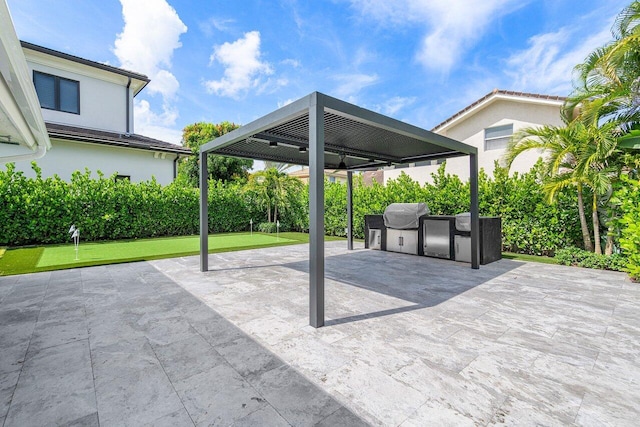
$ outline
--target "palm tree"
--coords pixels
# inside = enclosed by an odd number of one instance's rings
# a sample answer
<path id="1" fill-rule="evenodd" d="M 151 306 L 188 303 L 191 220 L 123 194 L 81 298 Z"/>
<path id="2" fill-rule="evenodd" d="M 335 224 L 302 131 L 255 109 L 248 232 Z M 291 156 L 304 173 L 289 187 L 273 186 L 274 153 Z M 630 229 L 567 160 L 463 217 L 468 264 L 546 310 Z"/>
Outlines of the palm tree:
<path id="1" fill-rule="evenodd" d="M 613 40 L 604 46 L 595 50 L 586 58 L 585 62 L 575 67 L 578 73 L 577 86 L 565 104 L 565 114 L 572 119 L 578 117 L 586 123 L 601 123 L 605 121 L 614 121 L 620 123 L 625 131 L 640 120 L 640 1 L 634 1 L 620 12 L 612 28 Z"/>
<path id="2" fill-rule="evenodd" d="M 592 251 L 593 247 L 584 209 L 583 192 L 585 180 L 576 178 L 573 173 L 578 163 L 578 153 L 580 149 L 580 130 L 577 122 L 569 122 L 563 128 L 549 125 L 537 128 L 531 127 L 525 128 L 515 133 L 508 144 L 504 159 L 506 164 L 509 168 L 515 159 L 525 151 L 534 150 L 541 150 L 545 151 L 544 172 L 547 178 L 543 188 L 550 202 L 554 202 L 560 190 L 569 187 L 575 187 L 577 195 L 578 210 L 584 246 L 585 250 Z"/>
<path id="3" fill-rule="evenodd" d="M 594 230 L 595 253 L 602 253 L 600 242 L 599 228 L 600 224 L 598 210 L 603 195 L 611 194 L 612 180 L 617 179 L 621 169 L 615 163 L 615 153 L 617 153 L 617 137 L 619 133 L 619 128 L 615 122 L 611 122 L 598 126 L 581 126 L 581 145 L 574 174 L 585 179 L 585 184 L 591 189 L 592 197 L 592 219 Z M 613 247 L 612 236 L 610 232 L 607 237 L 607 254 L 611 254 Z"/>
<path id="4" fill-rule="evenodd" d="M 615 123 L 608 123 L 599 127 L 595 125 L 587 126 L 580 121 L 574 120 L 563 127 L 547 126 L 539 128 L 526 128 L 515 134 L 508 146 L 505 158 L 509 166 L 520 153 L 533 149 L 543 149 L 546 157 L 544 164 L 547 178 L 543 188 L 551 202 L 555 200 L 557 193 L 563 188 L 576 187 L 579 214 L 585 250 L 592 250 L 595 246 L 595 253 L 602 254 L 600 240 L 600 224 L 598 210 L 601 196 L 610 192 L 612 179 L 616 176 L 618 170 L 613 163 L 619 129 Z M 590 237 L 584 207 L 584 187 L 591 189 L 592 222 L 594 239 L 593 247 Z"/>
<path id="5" fill-rule="evenodd" d="M 265 170 L 269 169 L 274 168 L 279 172 L 285 172 L 296 165 L 292 164 L 279 162 L 271 161 L 264 161 L 265 166 Z"/>
<path id="6" fill-rule="evenodd" d="M 279 214 L 289 208 L 291 199 L 297 195 L 303 189 L 303 185 L 301 181 L 284 173 L 279 171 L 275 168 L 269 168 L 264 170 L 256 172 L 250 176 L 247 189 L 254 192 L 257 196 L 256 203 L 261 207 L 266 209 L 268 222 L 277 222 Z"/>

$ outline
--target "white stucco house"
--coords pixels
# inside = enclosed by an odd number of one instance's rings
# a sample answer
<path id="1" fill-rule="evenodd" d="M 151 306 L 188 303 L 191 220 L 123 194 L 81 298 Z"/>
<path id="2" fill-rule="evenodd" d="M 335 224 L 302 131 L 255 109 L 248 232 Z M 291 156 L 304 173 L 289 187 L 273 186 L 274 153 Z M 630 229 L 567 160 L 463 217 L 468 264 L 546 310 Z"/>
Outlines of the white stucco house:
<path id="1" fill-rule="evenodd" d="M 136 182 L 148 180 L 154 177 L 162 185 L 171 183 L 176 177 L 178 160 L 192 154 L 188 148 L 136 134 L 133 127 L 133 99 L 149 82 L 149 78 L 144 75 L 50 49 L 22 41 L 21 46 L 28 69 L 29 76 L 35 89 L 51 147 L 47 154 L 36 161 L 45 178 L 55 174 L 68 181 L 74 171 L 88 168 L 95 178 L 97 169 L 109 176 L 116 174 L 120 178 Z M 13 141 L 0 140 L 0 157 L 10 158 L 27 152 L 28 148 Z M 29 161 L 16 161 L 16 169 L 24 171 L 27 176 L 35 176 Z"/>
<path id="2" fill-rule="evenodd" d="M 495 89 L 434 127 L 432 131 L 478 148 L 478 163 L 490 176 L 494 169 L 494 162 L 503 158 L 507 144 L 512 134 L 523 128 L 546 125 L 563 126 L 560 111 L 565 99 L 564 97 L 501 90 Z M 415 164 L 408 167 L 384 170 L 384 181 L 396 178 L 403 172 L 420 183 L 432 182 L 431 174 L 436 172 L 441 162 L 432 161 Z M 447 159 L 445 172 L 457 175 L 465 182 L 469 177 L 469 160 L 465 157 Z M 527 172 L 541 156 L 541 152 L 531 151 L 522 154 L 514 162 L 511 168 L 511 172 Z"/>

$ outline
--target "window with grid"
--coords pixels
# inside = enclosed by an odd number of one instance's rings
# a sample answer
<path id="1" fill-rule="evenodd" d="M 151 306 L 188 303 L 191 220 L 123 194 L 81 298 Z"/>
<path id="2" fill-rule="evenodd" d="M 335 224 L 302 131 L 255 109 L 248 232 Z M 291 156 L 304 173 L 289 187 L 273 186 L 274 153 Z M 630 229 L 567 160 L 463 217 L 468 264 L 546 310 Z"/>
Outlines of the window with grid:
<path id="1" fill-rule="evenodd" d="M 42 108 L 77 114 L 80 114 L 79 82 L 72 80 L 40 72 L 34 70 L 34 85 Z"/>
<path id="2" fill-rule="evenodd" d="M 504 125 L 487 128 L 485 130 L 485 151 L 501 149 L 506 149 L 508 143 L 513 133 L 513 124 L 507 124 L 509 125 Z"/>

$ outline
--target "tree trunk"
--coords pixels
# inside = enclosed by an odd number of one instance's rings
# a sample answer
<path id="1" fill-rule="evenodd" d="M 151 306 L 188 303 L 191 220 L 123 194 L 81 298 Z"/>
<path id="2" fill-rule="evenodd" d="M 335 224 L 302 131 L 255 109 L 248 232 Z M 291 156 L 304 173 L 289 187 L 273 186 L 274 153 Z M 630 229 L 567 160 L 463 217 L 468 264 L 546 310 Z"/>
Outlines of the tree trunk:
<path id="1" fill-rule="evenodd" d="M 584 203 L 583 198 L 582 187 L 579 183 L 577 187 L 578 205 L 578 209 L 581 228 L 583 238 L 583 242 L 585 250 L 589 251 L 593 251 L 593 248 L 591 240 L 585 213 L 584 208 Z"/>
<path id="2" fill-rule="evenodd" d="M 277 222 L 278 212 L 278 210 L 277 203 L 274 207 L 274 222 Z"/>
<path id="3" fill-rule="evenodd" d="M 606 243 L 605 250 L 605 255 L 609 256 L 613 254 L 613 250 L 614 242 L 613 234 L 614 228 L 611 226 L 609 226 L 608 230 Z"/>
<path id="4" fill-rule="evenodd" d="M 594 245 L 596 254 L 602 254 L 602 250 L 600 238 L 599 225 L 599 218 L 597 208 L 597 196 L 595 191 L 593 195 L 592 210 L 592 217 L 594 232 Z"/>
<path id="5" fill-rule="evenodd" d="M 271 207 L 269 203 L 267 203 L 268 220 L 269 224 L 271 221 Z"/>

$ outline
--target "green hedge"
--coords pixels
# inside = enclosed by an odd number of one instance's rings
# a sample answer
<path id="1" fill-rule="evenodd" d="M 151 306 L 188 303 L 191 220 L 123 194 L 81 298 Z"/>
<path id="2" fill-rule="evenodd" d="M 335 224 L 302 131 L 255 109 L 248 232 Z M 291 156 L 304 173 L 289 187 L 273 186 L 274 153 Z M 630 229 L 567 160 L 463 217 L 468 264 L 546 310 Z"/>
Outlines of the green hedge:
<path id="1" fill-rule="evenodd" d="M 621 213 L 619 218 L 616 219 L 616 225 L 619 229 L 620 233 L 619 240 L 627 262 L 625 269 L 634 280 L 640 280 L 640 180 L 623 175 L 620 181 L 612 199 L 612 203 L 618 206 Z"/>
<path id="2" fill-rule="evenodd" d="M 135 183 L 102 176 L 91 180 L 89 171 L 75 173 L 69 183 L 57 177 L 43 179 L 35 165 L 37 177 L 31 180 L 8 163 L 6 171 L 0 171 L 0 245 L 20 245 L 69 242 L 69 225 L 75 224 L 80 228 L 82 240 L 105 240 L 194 234 L 198 233 L 199 211 L 198 190 L 179 181 L 163 187 L 154 181 Z M 580 245 L 581 239 L 575 196 L 568 192 L 561 194 L 558 203 L 550 205 L 545 202 L 537 167 L 528 173 L 509 177 L 506 170 L 498 167 L 492 179 L 482 171 L 479 178 L 481 215 L 501 216 L 503 221 L 503 246 L 508 251 L 539 255 L 551 255 L 559 248 Z M 388 204 L 395 202 L 426 202 L 433 214 L 455 214 L 469 210 L 469 186 L 456 176 L 445 174 L 443 165 L 434 176 L 434 183 L 421 185 L 404 174 L 384 185 L 364 186 L 358 176 L 354 177 L 354 232 L 356 237 L 363 238 L 365 214 L 382 214 Z M 256 195 L 238 183 L 226 183 L 211 181 L 209 187 L 209 230 L 213 232 L 228 232 L 248 230 L 250 219 L 255 225 L 266 222 L 266 213 L 257 210 Z M 345 184 L 325 182 L 325 224 L 327 235 L 344 236 L 346 224 L 346 188 Z M 294 196 L 287 210 L 280 213 L 281 230 L 308 231 L 308 190 Z"/>
<path id="3" fill-rule="evenodd" d="M 36 244 L 64 243 L 69 241 L 68 229 L 72 223 L 79 227 L 82 240 L 93 241 L 196 234 L 199 229 L 199 189 L 176 182 L 163 187 L 154 180 L 138 183 L 106 177 L 99 173 L 99 179 L 91 179 L 89 171 L 74 173 L 69 183 L 56 176 L 43 179 L 38 167 L 34 165 L 37 178 L 28 178 L 10 163 L 0 174 L 0 245 L 18 246 Z M 263 213 L 256 211 L 250 195 L 244 193 L 240 184 L 234 183 L 225 184 L 211 181 L 209 192 L 209 229 L 213 232 L 227 232 L 248 230 L 250 218 L 257 223 L 267 220 Z"/>
<path id="4" fill-rule="evenodd" d="M 561 193 L 557 204 L 548 204 L 542 191 L 539 165 L 527 173 L 509 177 L 507 170 L 496 166 L 493 179 L 481 170 L 479 177 L 479 206 L 481 215 L 500 216 L 502 220 L 504 250 L 512 252 L 539 255 L 553 255 L 558 248 L 578 245 L 582 242 L 575 196 L 568 192 Z M 363 186 L 359 177 L 354 177 L 354 236 L 364 238 L 364 216 L 368 214 L 382 214 L 387 205 L 394 202 L 426 202 L 433 215 L 452 215 L 469 210 L 469 183 L 464 183 L 455 175 L 445 174 L 443 164 L 435 175 L 433 184 L 420 185 L 404 173 L 395 180 L 389 181 L 386 186 L 379 185 Z M 326 183 L 326 201 L 325 224 L 327 235 L 345 236 L 346 218 L 346 185 L 337 183 Z"/>

